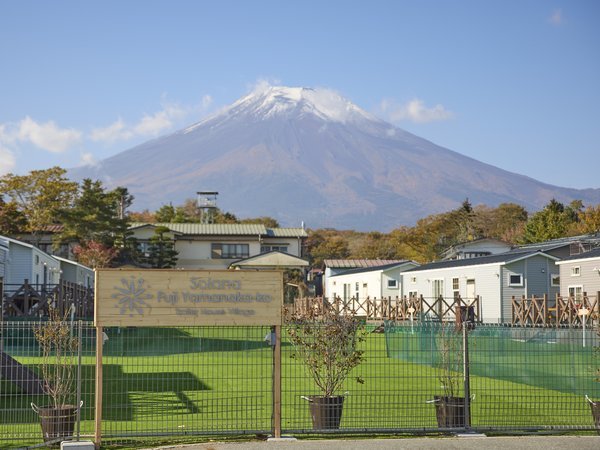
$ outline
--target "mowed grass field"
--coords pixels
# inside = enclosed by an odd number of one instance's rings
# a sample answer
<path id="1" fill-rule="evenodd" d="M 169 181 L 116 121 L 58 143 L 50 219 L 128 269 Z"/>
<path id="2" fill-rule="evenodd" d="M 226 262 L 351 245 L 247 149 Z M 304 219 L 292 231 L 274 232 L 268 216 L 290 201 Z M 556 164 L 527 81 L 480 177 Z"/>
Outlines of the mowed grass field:
<path id="1" fill-rule="evenodd" d="M 268 327 L 223 328 L 107 329 L 108 340 L 104 345 L 102 430 L 105 437 L 198 433 L 268 433 L 272 426 L 272 350 L 264 340 Z M 503 430 L 538 428 L 581 429 L 593 427 L 589 406 L 584 399 L 589 383 L 584 383 L 580 390 L 556 389 L 563 384 L 549 381 L 571 377 L 573 364 L 560 351 L 557 357 L 547 353 L 518 353 L 519 343 L 511 342 L 512 351 L 495 355 L 486 350 L 485 340 L 480 340 L 473 350 L 473 361 L 471 421 L 474 428 Z M 385 334 L 370 333 L 363 344 L 365 360 L 346 381 L 343 391 L 346 395 L 341 428 L 350 431 L 434 430 L 437 426 L 432 398 L 443 393 L 439 379 L 440 373 L 433 358 L 429 364 L 425 352 L 413 362 L 410 357 L 389 357 Z M 37 417 L 30 408 L 31 401 L 42 406 L 46 401 L 43 396 L 24 395 L 10 382 L 3 379 L 0 383 L 0 447 L 40 442 L 41 434 Z M 301 397 L 319 394 L 301 364 L 290 357 L 293 349 L 285 340 L 282 349 L 282 428 L 296 433 L 312 429 L 308 403 Z M 86 342 L 81 371 L 83 381 L 81 387 L 83 401 L 81 433 L 93 434 L 95 359 L 91 340 Z M 41 360 L 36 356 L 20 356 L 17 348 L 6 348 L 7 352 L 29 367 L 36 368 Z M 391 336 L 387 338 L 403 339 L 410 353 L 423 352 L 423 347 L 414 336 Z M 535 368 L 534 376 L 525 379 L 505 376 L 528 366 Z M 494 377 L 491 368 L 496 365 L 501 376 Z M 365 383 L 355 382 L 360 376 Z M 589 379 L 593 379 L 590 365 Z"/>

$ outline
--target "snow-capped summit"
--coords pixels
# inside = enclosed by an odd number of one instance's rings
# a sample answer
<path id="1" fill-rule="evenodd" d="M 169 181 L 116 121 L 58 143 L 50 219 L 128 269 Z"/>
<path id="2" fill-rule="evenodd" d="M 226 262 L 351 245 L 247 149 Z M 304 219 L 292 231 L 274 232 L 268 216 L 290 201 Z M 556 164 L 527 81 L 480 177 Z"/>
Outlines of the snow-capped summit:
<path id="1" fill-rule="evenodd" d="M 76 169 L 70 173 L 76 180 L 86 177 L 103 180 L 107 187 L 126 186 L 135 197 L 134 210 L 155 209 L 170 202 L 180 204 L 203 188 L 220 192 L 219 207 L 240 217 L 273 216 L 284 226 L 297 226 L 304 220 L 311 228 L 328 227 L 347 229 L 387 231 L 402 225 L 410 225 L 421 217 L 458 207 L 467 196 L 473 204 L 497 205 L 503 202 L 515 202 L 533 211 L 554 198 L 564 203 L 579 198 L 586 204 L 600 203 L 600 189 L 577 190 L 556 187 L 485 164 L 439 146 L 374 117 L 332 90 L 263 85 L 210 117 L 183 130 L 142 144 L 102 161 L 97 167 Z"/>
<path id="2" fill-rule="evenodd" d="M 374 117 L 331 89 L 319 88 L 272 86 L 262 86 L 236 102 L 229 108 L 231 113 L 241 112 L 253 114 L 264 119 L 276 115 L 311 113 L 325 120 L 344 123 L 348 121 L 364 119 L 379 120 Z"/>

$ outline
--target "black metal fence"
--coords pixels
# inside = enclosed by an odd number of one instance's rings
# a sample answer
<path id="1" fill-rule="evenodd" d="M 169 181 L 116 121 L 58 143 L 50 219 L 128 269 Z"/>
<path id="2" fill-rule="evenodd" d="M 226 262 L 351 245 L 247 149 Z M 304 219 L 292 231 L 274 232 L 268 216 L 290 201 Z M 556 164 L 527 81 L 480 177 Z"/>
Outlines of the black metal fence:
<path id="1" fill-rule="evenodd" d="M 104 440 L 142 439 L 151 436 L 270 434 L 273 430 L 273 350 L 268 341 L 270 327 L 194 327 L 190 328 L 106 328 L 104 337 L 102 435 Z M 317 433 L 414 433 L 452 431 L 439 425 L 436 405 L 452 386 L 458 396 L 464 393 L 464 347 L 453 327 L 444 329 L 440 323 L 390 323 L 382 327 L 370 326 L 362 346 L 364 361 L 350 373 L 340 392 L 344 398 L 339 429 L 315 429 L 311 418 L 310 399 L 320 393 L 301 363 L 290 356 L 294 351 L 283 326 L 282 347 L 282 431 L 286 434 Z M 593 347 L 598 345 L 598 337 L 591 330 L 571 329 L 542 329 L 479 325 L 468 332 L 470 424 L 475 431 L 574 430 L 594 430 L 594 425 L 587 397 L 600 400 L 600 383 L 594 382 L 600 362 L 594 355 Z M 40 351 L 32 332 L 35 322 L 3 322 L 1 326 L 0 447 L 34 446 L 43 442 L 39 421 L 30 404 L 42 405 L 48 398 L 34 388 L 39 379 Z M 73 402 L 83 401 L 79 422 L 73 434 L 90 440 L 94 434 L 95 330 L 92 324 L 74 321 L 71 331 L 81 339 L 77 361 L 78 380 Z"/>

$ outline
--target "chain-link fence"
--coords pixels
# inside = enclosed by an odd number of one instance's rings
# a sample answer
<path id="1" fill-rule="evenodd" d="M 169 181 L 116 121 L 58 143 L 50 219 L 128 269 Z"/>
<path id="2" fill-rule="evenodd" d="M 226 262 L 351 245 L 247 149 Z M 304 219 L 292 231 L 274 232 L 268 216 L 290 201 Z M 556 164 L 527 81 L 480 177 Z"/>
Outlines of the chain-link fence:
<path id="1" fill-rule="evenodd" d="M 151 436 L 182 436 L 200 434 L 269 434 L 273 432 L 273 384 L 274 351 L 265 339 L 270 333 L 270 327 L 172 327 L 168 328 L 104 328 L 102 436 L 104 440 L 140 439 Z M 365 360 L 352 370 L 339 391 L 344 397 L 339 427 L 315 430 L 311 414 L 311 405 L 320 392 L 300 360 L 291 357 L 295 350 L 283 325 L 281 371 L 282 375 L 281 426 L 283 433 L 380 433 L 440 431 L 437 403 L 453 389 L 458 396 L 464 393 L 464 348 L 461 334 L 437 324 L 390 324 L 383 327 L 368 327 L 365 339 L 360 345 Z M 584 335 L 581 329 L 543 329 L 480 326 L 468 332 L 470 424 L 475 431 L 594 430 L 592 416 L 585 395 L 600 400 L 600 384 L 594 381 L 599 361 L 594 359 L 593 345 L 598 345 L 597 337 L 589 331 Z M 0 447 L 18 447 L 40 445 L 43 441 L 39 418 L 30 405 L 44 405 L 48 398 L 40 390 L 40 349 L 33 335 L 34 322 L 3 322 L 1 332 Z M 71 332 L 79 338 L 74 399 L 84 401 L 73 434 L 88 439 L 93 438 L 95 413 L 95 329 L 91 323 L 73 322 Z"/>

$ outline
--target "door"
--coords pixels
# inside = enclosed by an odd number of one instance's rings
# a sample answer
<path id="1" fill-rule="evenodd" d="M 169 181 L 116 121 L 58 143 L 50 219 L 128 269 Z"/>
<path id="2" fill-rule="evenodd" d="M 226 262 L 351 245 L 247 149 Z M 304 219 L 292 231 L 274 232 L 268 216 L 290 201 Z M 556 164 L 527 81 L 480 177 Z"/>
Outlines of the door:
<path id="1" fill-rule="evenodd" d="M 468 279 L 466 282 L 466 298 L 470 300 L 474 299 L 476 295 L 475 284 L 475 280 L 473 279 Z"/>

